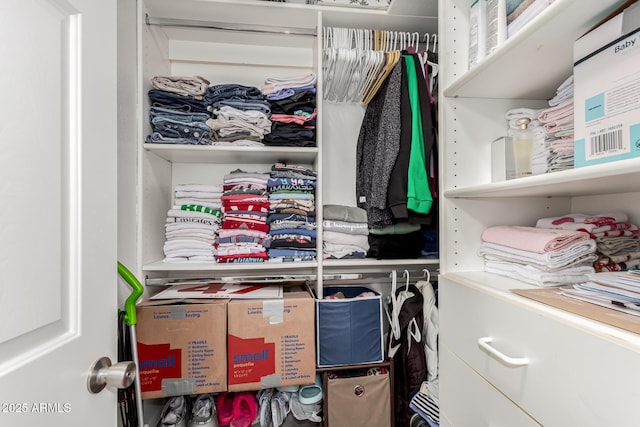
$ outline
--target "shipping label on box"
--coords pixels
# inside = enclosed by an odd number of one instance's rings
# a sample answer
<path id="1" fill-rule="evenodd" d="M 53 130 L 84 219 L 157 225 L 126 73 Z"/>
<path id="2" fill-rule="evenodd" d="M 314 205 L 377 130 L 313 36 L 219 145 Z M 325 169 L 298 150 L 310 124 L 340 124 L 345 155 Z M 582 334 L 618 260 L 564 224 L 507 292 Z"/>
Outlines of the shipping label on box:
<path id="1" fill-rule="evenodd" d="M 226 340 L 227 300 L 206 301 L 208 302 L 178 303 L 171 301 L 165 301 L 161 304 L 149 302 L 138 306 L 136 331 L 141 390 L 143 399 L 157 398 L 177 395 L 207 393 L 226 391 Z"/>
<path id="2" fill-rule="evenodd" d="M 630 34 L 625 35 L 609 43 L 574 64 L 574 133 L 575 141 L 574 166 L 580 167 L 626 159 L 640 156 L 640 30 L 636 30 Z"/>
<path id="3" fill-rule="evenodd" d="M 258 300 L 232 300 L 228 307 L 228 391 L 242 391 L 291 385 L 313 384 L 315 377 L 314 302 L 309 292 L 285 292 L 282 299 Z"/>

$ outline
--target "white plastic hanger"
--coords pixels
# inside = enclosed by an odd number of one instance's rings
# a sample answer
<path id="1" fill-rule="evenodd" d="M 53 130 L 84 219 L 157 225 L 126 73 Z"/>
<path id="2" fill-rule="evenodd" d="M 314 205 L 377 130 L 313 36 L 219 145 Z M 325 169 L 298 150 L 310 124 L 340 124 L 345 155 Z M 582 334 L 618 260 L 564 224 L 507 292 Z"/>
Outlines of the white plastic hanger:
<path id="1" fill-rule="evenodd" d="M 396 290 L 397 272 L 393 269 L 390 275 L 392 280 L 391 287 L 391 292 L 387 299 L 387 304 L 385 304 L 385 313 L 389 322 L 389 334 L 391 334 L 396 341 L 400 339 L 401 333 L 399 322 L 399 313 L 396 298 Z M 391 347 L 391 340 L 389 340 L 388 357 L 392 358 L 395 354 L 399 346 Z M 392 309 L 388 309 L 390 305 Z"/>
<path id="2" fill-rule="evenodd" d="M 412 340 L 413 339 L 418 343 L 422 341 L 422 334 L 419 326 L 414 316 L 411 320 L 407 326 L 407 354 L 409 354 L 411 348 Z M 400 307 L 407 300 L 415 295 L 414 293 L 409 291 L 410 273 L 406 270 L 404 270 L 403 276 L 406 280 L 405 290 L 400 292 L 403 296 L 401 299 Z"/>
<path id="3" fill-rule="evenodd" d="M 411 39 L 411 46 L 413 46 L 416 52 L 419 52 L 419 34 L 420 33 L 416 32 L 412 34 Z"/>

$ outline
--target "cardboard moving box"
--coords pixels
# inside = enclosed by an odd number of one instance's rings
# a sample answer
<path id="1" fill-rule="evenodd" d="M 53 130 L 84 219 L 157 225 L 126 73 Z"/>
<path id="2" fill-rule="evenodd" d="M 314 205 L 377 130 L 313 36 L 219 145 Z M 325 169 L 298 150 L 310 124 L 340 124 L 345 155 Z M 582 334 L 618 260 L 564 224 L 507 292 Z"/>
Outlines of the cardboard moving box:
<path id="1" fill-rule="evenodd" d="M 137 306 L 137 321 L 136 329 L 142 399 L 158 398 L 178 395 L 222 392 L 227 390 L 226 349 L 227 300 L 162 300 L 143 303 Z"/>
<path id="2" fill-rule="evenodd" d="M 282 299 L 256 300 L 230 300 L 228 307 L 228 391 L 243 391 L 282 386 L 312 384 L 315 378 L 314 300 L 308 291 L 299 292 L 285 292 Z"/>

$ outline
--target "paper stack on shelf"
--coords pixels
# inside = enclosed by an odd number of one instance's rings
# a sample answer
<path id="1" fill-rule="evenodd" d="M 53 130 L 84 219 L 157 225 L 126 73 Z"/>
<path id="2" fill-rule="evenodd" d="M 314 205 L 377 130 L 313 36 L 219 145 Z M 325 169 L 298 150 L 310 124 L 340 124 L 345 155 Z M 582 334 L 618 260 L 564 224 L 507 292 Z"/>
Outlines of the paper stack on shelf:
<path id="1" fill-rule="evenodd" d="M 640 316 L 640 275 L 638 271 L 623 272 L 595 273 L 588 275 L 589 281 L 584 283 L 575 284 L 570 288 L 561 288 L 560 291 L 563 295 L 637 316 Z"/>

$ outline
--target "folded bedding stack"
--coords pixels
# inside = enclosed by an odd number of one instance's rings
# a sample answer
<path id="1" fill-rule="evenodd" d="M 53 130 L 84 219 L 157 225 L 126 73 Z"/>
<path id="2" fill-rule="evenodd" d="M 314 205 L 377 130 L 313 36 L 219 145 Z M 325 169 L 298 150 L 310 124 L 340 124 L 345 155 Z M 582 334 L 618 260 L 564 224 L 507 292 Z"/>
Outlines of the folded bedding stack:
<path id="1" fill-rule="evenodd" d="M 368 236 L 369 232 L 366 212 L 363 208 L 348 206 L 331 204 L 323 206 L 323 257 L 329 259 L 340 259 L 365 258 L 369 248 Z"/>
<path id="2" fill-rule="evenodd" d="M 165 227 L 166 240 L 163 248 L 165 256 L 164 262 L 170 263 L 175 262 L 214 262 L 214 244 L 217 233 L 221 225 L 221 203 L 222 187 L 218 186 L 194 184 L 179 184 L 174 189 L 174 204 L 168 212 Z"/>
<path id="3" fill-rule="evenodd" d="M 593 264 L 596 272 L 615 271 L 622 271 L 640 268 L 640 242 L 638 235 L 640 231 L 637 225 L 629 222 L 628 214 L 621 212 L 610 212 L 591 215 L 577 213 L 554 217 L 542 218 L 537 221 L 536 227 L 580 231 L 587 233 L 595 241 L 597 258 Z"/>
<path id="4" fill-rule="evenodd" d="M 261 91 L 256 87 L 237 84 L 219 84 L 209 86 L 204 96 L 204 100 L 211 117 L 206 123 L 211 129 L 211 139 L 214 145 L 253 146 L 263 146 L 262 139 L 271 131 L 270 108 Z"/>
<path id="5" fill-rule="evenodd" d="M 211 144 L 210 135 L 212 129 L 205 123 L 210 117 L 203 99 L 210 81 L 198 76 L 191 77 L 157 76 L 152 78 L 151 83 L 153 88 L 148 93 L 151 105 L 150 110 L 150 122 L 152 126 L 152 132 L 147 137 L 145 142 L 161 144 L 176 144 L 207 145 Z"/>
<path id="6" fill-rule="evenodd" d="M 270 244 L 268 252 L 270 262 L 312 261 L 316 259 L 317 252 L 316 243 L 315 200 L 316 178 L 316 172 L 303 166 L 280 163 L 272 165 L 267 184 L 269 211 L 267 221 L 269 225 Z"/>
<path id="7" fill-rule="evenodd" d="M 266 185 L 269 174 L 256 172 L 248 172 L 238 169 L 226 175 L 223 182 L 222 207 L 223 214 L 222 228 L 218 233 L 218 238 L 215 244 L 215 253 L 217 261 L 221 263 L 243 263 L 264 262 L 267 258 L 266 248 L 269 240 L 267 220 L 269 203 L 266 193 Z"/>
<path id="8" fill-rule="evenodd" d="M 537 120 L 541 123 L 545 138 L 545 146 L 548 150 L 547 165 L 547 172 L 552 172 L 574 168 L 574 122 L 573 89 L 573 74 L 558 87 L 555 97 L 548 101 L 551 107 L 541 110 Z"/>
<path id="9" fill-rule="evenodd" d="M 317 114 L 316 103 L 316 83 L 317 79 L 315 73 L 309 73 L 304 75 L 284 78 L 272 77 L 266 78 L 262 90 L 270 106 L 271 112 L 271 132 L 263 138 L 265 145 L 277 146 L 311 147 L 316 146 L 316 118 Z"/>
<path id="10" fill-rule="evenodd" d="M 531 120 L 528 128 L 533 132 L 534 142 L 534 150 L 532 160 L 532 174 L 535 175 L 574 168 L 574 112 L 573 103 L 574 99 L 573 82 L 573 74 L 557 88 L 555 96 L 548 101 L 549 107 L 544 109 L 516 108 L 507 111 L 506 116 L 510 136 L 517 127 L 516 123 L 518 119 L 527 118 Z"/>
<path id="11" fill-rule="evenodd" d="M 593 264 L 596 258 L 596 243 L 588 234 L 582 231 L 564 230 L 522 226 L 494 226 L 483 230 L 479 255 L 483 256 L 485 261 L 485 271 L 510 277 L 538 286 L 558 286 L 566 284 L 576 283 L 587 280 L 587 274 L 595 272 Z"/>

